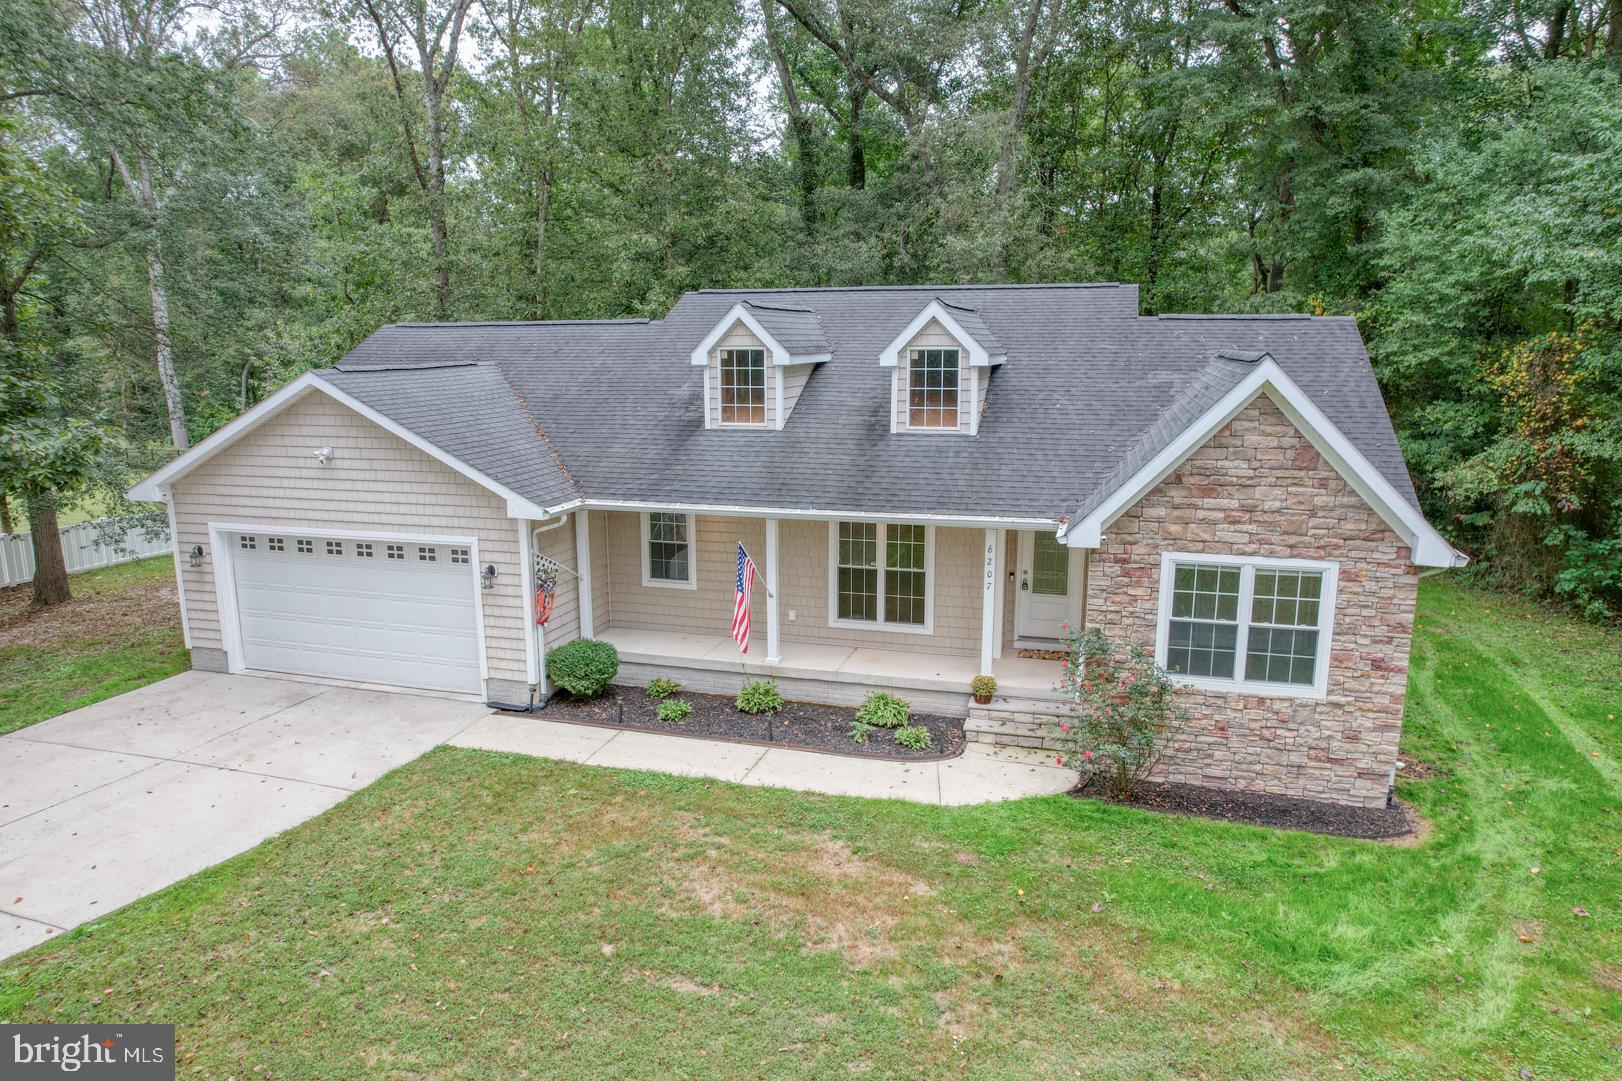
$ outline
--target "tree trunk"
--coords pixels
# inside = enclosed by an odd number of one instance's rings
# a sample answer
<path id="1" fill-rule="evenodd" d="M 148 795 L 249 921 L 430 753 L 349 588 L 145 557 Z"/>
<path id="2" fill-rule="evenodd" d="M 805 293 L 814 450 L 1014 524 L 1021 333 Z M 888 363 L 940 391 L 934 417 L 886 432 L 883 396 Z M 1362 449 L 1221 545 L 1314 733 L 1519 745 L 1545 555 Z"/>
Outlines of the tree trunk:
<path id="1" fill-rule="evenodd" d="M 150 228 L 147 256 L 150 298 L 153 320 L 156 361 L 169 419 L 173 445 L 183 451 L 189 448 L 189 438 L 182 395 L 175 368 L 172 347 L 170 321 L 161 242 L 156 220 L 152 220 Z"/>
<path id="2" fill-rule="evenodd" d="M 849 96 L 848 167 L 848 187 L 853 190 L 865 189 L 866 171 L 865 151 L 861 129 L 861 112 L 867 93 L 866 89 L 859 86 L 851 90 Z"/>
<path id="3" fill-rule="evenodd" d="M 765 35 L 788 115 L 788 127 L 794 142 L 801 217 L 805 229 L 809 235 L 816 227 L 815 197 L 819 170 L 816 161 L 816 149 L 812 122 L 802 105 L 794 83 L 792 71 L 782 45 L 773 14 L 774 4 L 769 0 L 761 0 L 760 7 L 763 19 Z"/>
<path id="4" fill-rule="evenodd" d="M 1609 8 L 1607 37 L 1605 52 L 1607 56 L 1622 58 L 1622 0 L 1611 0 Z"/>
<path id="5" fill-rule="evenodd" d="M 430 88 L 424 96 L 427 127 L 426 137 L 430 188 L 428 195 L 430 224 L 435 262 L 436 296 L 436 313 L 441 320 L 449 319 L 451 286 L 445 203 L 444 135 L 438 94 L 431 89 L 433 82 L 430 66 L 430 77 L 425 81 Z"/>
<path id="6" fill-rule="evenodd" d="M 35 568 L 31 606 L 35 608 L 63 603 L 70 599 L 70 591 L 58 524 L 54 491 L 44 490 L 27 492 L 27 503 L 35 560 Z"/>
<path id="7" fill-rule="evenodd" d="M 550 198 L 554 180 L 554 169 L 549 161 L 539 172 L 536 182 L 536 241 L 534 253 L 534 265 L 535 291 L 534 295 L 535 319 L 546 319 L 547 296 L 545 287 L 546 243 L 550 212 Z"/>
<path id="8" fill-rule="evenodd" d="M 1569 0 L 1562 0 L 1551 15 L 1547 40 L 1545 44 L 1544 59 L 1549 60 L 1558 59 L 1563 47 L 1570 6 Z"/>
<path id="9" fill-rule="evenodd" d="M 6 493 L 0 492 L 0 533 L 9 534 L 15 532 L 15 526 L 12 509 Z"/>

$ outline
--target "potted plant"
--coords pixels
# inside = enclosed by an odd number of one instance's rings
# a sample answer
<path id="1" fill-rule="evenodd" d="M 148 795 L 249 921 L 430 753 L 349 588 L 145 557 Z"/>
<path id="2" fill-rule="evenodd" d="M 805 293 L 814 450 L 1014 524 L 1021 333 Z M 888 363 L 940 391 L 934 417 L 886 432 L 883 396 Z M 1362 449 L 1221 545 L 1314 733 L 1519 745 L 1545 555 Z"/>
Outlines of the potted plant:
<path id="1" fill-rule="evenodd" d="M 970 690 L 975 702 L 982 705 L 989 704 L 998 686 L 997 680 L 991 675 L 982 674 L 974 677 L 970 683 Z"/>

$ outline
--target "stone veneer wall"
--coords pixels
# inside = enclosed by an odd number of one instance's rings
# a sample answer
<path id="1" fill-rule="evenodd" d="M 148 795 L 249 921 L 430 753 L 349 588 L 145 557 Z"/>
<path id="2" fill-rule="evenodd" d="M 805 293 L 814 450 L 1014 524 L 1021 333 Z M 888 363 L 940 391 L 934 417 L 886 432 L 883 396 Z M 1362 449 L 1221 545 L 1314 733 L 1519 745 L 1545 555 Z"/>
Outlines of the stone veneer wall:
<path id="1" fill-rule="evenodd" d="M 1195 719 L 1156 769 L 1156 779 L 1370 806 L 1383 806 L 1400 736 L 1417 582 L 1407 547 L 1266 397 L 1258 398 L 1105 531 L 1104 543 L 1091 560 L 1088 624 L 1154 646 L 1162 552 L 1186 552 L 1332 560 L 1340 563 L 1327 694 L 1322 700 L 1188 689 L 1180 693 Z"/>

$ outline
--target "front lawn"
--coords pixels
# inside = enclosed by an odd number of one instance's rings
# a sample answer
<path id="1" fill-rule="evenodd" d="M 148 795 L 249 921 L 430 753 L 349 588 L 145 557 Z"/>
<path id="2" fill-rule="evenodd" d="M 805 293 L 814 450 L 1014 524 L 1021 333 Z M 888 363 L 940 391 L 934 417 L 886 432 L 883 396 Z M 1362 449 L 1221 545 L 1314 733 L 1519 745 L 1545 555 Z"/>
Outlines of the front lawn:
<path id="1" fill-rule="evenodd" d="M 165 555 L 71 575 L 72 598 L 67 604 L 30 612 L 31 585 L 0 589 L 0 735 L 115 695 L 185 670 L 188 663 L 183 644 L 172 557 Z"/>
<path id="2" fill-rule="evenodd" d="M 1595 1078 L 1617 1075 L 1622 982 L 1615 678 L 1622 637 L 1427 581 L 1409 702 L 1408 748 L 1421 775 L 1400 787 L 1434 827 L 1424 843 L 1401 846 L 1216 824 L 1060 797 L 959 809 L 814 796 L 441 748 L 324 815 L 246 854 L 0 966 L 0 1021 L 173 1021 L 182 1045 L 182 1076 L 256 1078 L 785 1077 L 1387 1078 Z"/>

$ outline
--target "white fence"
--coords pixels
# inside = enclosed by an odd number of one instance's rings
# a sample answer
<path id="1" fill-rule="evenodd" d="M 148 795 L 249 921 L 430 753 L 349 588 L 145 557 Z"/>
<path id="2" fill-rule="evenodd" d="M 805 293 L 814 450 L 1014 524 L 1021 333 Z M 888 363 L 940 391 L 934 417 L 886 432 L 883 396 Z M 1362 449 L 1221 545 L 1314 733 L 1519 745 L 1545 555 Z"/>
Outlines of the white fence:
<path id="1" fill-rule="evenodd" d="M 135 560 L 169 552 L 170 544 L 167 528 L 157 537 L 148 537 L 139 530 L 130 530 L 119 545 L 103 539 L 97 527 L 109 520 L 103 519 L 68 526 L 60 530 L 66 568 L 71 573 Z M 18 534 L 0 534 L 0 587 L 32 582 L 35 566 L 32 538 L 28 533 Z"/>

